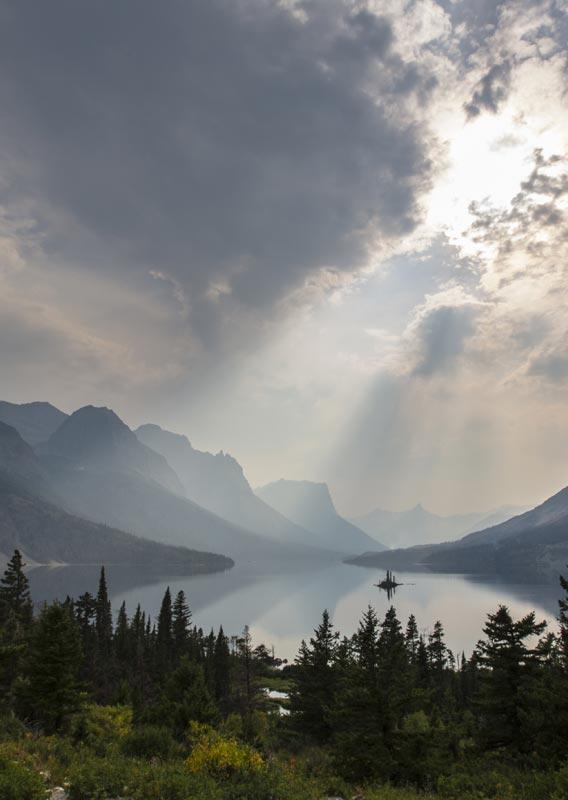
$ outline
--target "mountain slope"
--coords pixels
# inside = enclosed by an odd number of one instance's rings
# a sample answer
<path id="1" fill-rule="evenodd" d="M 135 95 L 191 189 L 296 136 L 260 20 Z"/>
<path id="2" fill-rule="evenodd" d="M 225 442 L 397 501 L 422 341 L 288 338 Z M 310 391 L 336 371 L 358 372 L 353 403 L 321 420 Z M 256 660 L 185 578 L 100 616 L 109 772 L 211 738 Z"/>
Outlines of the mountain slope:
<path id="1" fill-rule="evenodd" d="M 57 562 L 70 563 L 112 563 L 157 565 L 175 563 L 191 571 L 206 571 L 229 568 L 233 563 L 228 559 L 209 553 L 201 553 L 183 548 L 176 548 L 137 538 L 122 531 L 93 523 L 72 515 L 44 499 L 48 496 L 56 496 L 48 474 L 38 460 L 34 452 L 14 428 L 0 422 L 0 553 L 9 558 L 15 548 L 21 549 L 28 559 L 41 563 Z M 38 489 L 43 496 L 37 495 Z"/>
<path id="2" fill-rule="evenodd" d="M 251 560 L 282 558 L 326 557 L 320 550 L 316 552 L 299 545 L 285 546 L 232 524 L 201 507 L 181 494 L 183 487 L 164 458 L 138 441 L 133 433 L 112 411 L 86 407 L 70 417 L 38 451 L 49 474 L 68 511 L 85 518 L 165 543 L 221 553 L 232 558 Z M 175 475 L 175 485 L 180 486 L 180 493 L 165 489 L 170 475 Z M 155 480 L 159 467 L 162 471 L 158 476 L 162 481 Z"/>
<path id="3" fill-rule="evenodd" d="M 170 491 L 183 495 L 184 490 L 177 476 L 164 457 L 142 444 L 135 435 L 111 409 L 87 406 L 74 411 L 37 451 L 83 468 L 119 470 L 139 475 L 162 486 Z"/>
<path id="4" fill-rule="evenodd" d="M 202 507 L 239 526 L 281 542 L 291 542 L 318 545 L 314 535 L 286 518 L 254 494 L 239 463 L 231 456 L 221 452 L 215 455 L 194 449 L 186 437 L 164 430 L 156 425 L 146 424 L 134 431 L 140 441 L 165 457 L 180 479 L 188 497 Z"/>
<path id="5" fill-rule="evenodd" d="M 8 558 L 17 547 L 27 559 L 39 563 L 96 564 L 112 564 L 160 566 L 174 564 L 184 568 L 184 572 L 209 572 L 231 568 L 233 562 L 225 556 L 162 544 L 137 537 L 130 534 L 76 517 L 32 495 L 19 491 L 0 477 L 0 553 Z"/>
<path id="6" fill-rule="evenodd" d="M 400 549 L 378 554 L 365 554 L 349 560 L 349 563 L 386 568 L 409 569 L 420 567 L 440 572 L 485 573 L 495 573 L 515 580 L 556 580 L 568 560 L 568 486 L 537 507 L 495 526 L 466 535 L 456 542 Z"/>
<path id="7" fill-rule="evenodd" d="M 256 495 L 289 519 L 315 534 L 321 545 L 332 548 L 344 553 L 365 550 L 384 550 L 384 546 L 357 527 L 338 515 L 326 484 L 306 481 L 281 480 L 256 489 Z"/>
<path id="8" fill-rule="evenodd" d="M 36 402 L 21 404 L 15 404 L 0 400 L 0 421 L 15 428 L 23 439 L 32 447 L 48 439 L 51 434 L 63 423 L 67 415 L 48 402 Z"/>

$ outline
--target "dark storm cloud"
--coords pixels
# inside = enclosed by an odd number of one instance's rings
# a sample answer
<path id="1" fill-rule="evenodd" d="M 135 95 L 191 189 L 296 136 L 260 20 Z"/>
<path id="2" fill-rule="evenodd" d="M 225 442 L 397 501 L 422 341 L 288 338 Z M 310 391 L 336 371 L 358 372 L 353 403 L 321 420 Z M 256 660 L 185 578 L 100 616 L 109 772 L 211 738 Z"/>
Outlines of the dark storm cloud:
<path id="1" fill-rule="evenodd" d="M 469 119 L 476 117 L 484 111 L 488 111 L 495 114 L 498 110 L 501 103 L 506 100 L 509 93 L 511 78 L 511 65 L 509 61 L 505 61 L 495 65 L 481 78 L 473 94 L 471 101 L 465 105 L 465 110 Z"/>
<path id="2" fill-rule="evenodd" d="M 413 371 L 413 375 L 427 377 L 444 372 L 453 367 L 456 361 L 463 351 L 467 341 L 473 334 L 475 330 L 475 318 L 479 309 L 475 305 L 464 304 L 455 306 L 449 305 L 441 305 L 428 310 L 419 320 L 415 327 L 414 332 L 418 346 L 419 356 L 418 361 Z"/>
<path id="3" fill-rule="evenodd" d="M 248 0 L 83 2 L 79 0 L 0 0 L 0 89 L 3 114 L 0 142 L 3 152 L 4 203 L 32 216 L 45 254 L 52 260 L 110 272 L 155 271 L 170 277 L 188 297 L 193 322 L 203 336 L 215 327 L 215 306 L 206 299 L 211 282 L 224 286 L 218 297 L 220 317 L 230 302 L 239 307 L 268 308 L 322 267 L 349 271 L 364 263 L 370 238 L 400 236 L 414 228 L 419 215 L 417 200 L 431 173 L 420 126 L 403 121 L 402 102 L 432 82 L 399 54 L 389 21 L 338 0 L 303 4 L 296 15 L 275 2 Z"/>

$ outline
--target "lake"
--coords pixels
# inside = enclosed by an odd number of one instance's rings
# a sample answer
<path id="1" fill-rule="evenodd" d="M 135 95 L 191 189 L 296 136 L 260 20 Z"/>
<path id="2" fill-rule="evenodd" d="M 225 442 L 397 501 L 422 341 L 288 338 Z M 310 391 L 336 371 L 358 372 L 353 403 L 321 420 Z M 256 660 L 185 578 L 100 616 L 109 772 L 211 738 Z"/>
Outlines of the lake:
<path id="1" fill-rule="evenodd" d="M 337 629 L 343 634 L 351 636 L 368 605 L 372 605 L 381 617 L 392 603 L 404 625 L 411 612 L 416 616 L 419 630 L 427 635 L 438 618 L 443 622 L 448 646 L 456 653 L 463 651 L 469 655 L 481 635 L 486 615 L 505 603 L 516 618 L 534 609 L 538 619 L 547 619 L 554 625 L 562 590 L 558 584 L 509 584 L 494 577 L 397 572 L 395 577 L 403 583 L 389 602 L 386 592 L 374 586 L 384 575 L 383 571 L 338 563 L 320 567 L 270 569 L 241 564 L 225 572 L 197 576 L 164 575 L 133 567 L 108 567 L 107 580 L 114 612 L 124 600 L 130 616 L 138 603 L 156 619 L 165 589 L 169 586 L 173 597 L 180 589 L 184 590 L 193 613 L 193 622 L 206 631 L 222 625 L 227 635 L 240 634 L 245 624 L 250 626 L 254 644 L 265 643 L 281 658 L 294 659 L 302 638 L 308 638 L 320 620 L 322 611 L 327 608 Z M 75 597 L 85 591 L 96 593 L 99 568 L 70 566 L 66 567 L 39 567 L 28 572 L 34 602 L 38 603 L 55 598 L 64 599 L 67 594 Z"/>

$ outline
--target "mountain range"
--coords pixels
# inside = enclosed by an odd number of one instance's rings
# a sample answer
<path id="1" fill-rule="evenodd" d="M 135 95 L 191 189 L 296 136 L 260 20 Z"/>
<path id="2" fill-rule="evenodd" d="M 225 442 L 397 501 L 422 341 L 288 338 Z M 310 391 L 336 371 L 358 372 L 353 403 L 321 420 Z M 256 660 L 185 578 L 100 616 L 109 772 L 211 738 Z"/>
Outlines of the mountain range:
<path id="1" fill-rule="evenodd" d="M 385 568 L 407 569 L 424 568 L 443 572 L 496 573 L 520 580 L 555 579 L 568 560 L 568 487 L 529 512 L 506 506 L 489 513 L 440 517 L 419 506 L 405 512 L 389 512 L 379 509 L 355 520 L 346 520 L 338 514 L 326 483 L 280 480 L 252 490 L 238 461 L 224 452 L 213 454 L 196 450 L 187 438 L 148 423 L 133 431 L 110 409 L 85 405 L 69 416 L 48 403 L 15 404 L 0 401 L 0 555 L 9 556 L 16 546 L 35 563 L 177 564 L 190 571 L 206 571 L 230 568 L 234 560 L 271 564 L 286 562 L 319 563 L 347 556 L 348 563 Z"/>
<path id="2" fill-rule="evenodd" d="M 526 510 L 525 508 L 510 506 L 503 506 L 495 511 L 444 516 L 434 514 L 418 504 L 414 508 L 400 512 L 388 511 L 378 508 L 363 516 L 351 519 L 351 522 L 392 549 L 409 547 L 422 544 L 440 543 L 457 539 L 467 533 L 496 525 Z"/>
<path id="3" fill-rule="evenodd" d="M 187 497 L 199 505 L 224 519 L 256 533 L 281 542 L 318 546 L 317 538 L 306 529 L 295 524 L 255 495 L 246 478 L 240 464 L 230 455 L 220 452 L 215 455 L 194 449 L 186 437 L 164 430 L 157 425 L 147 424 L 138 428 L 135 432 L 139 440 L 167 459 L 182 483 Z"/>
<path id="4" fill-rule="evenodd" d="M 513 580 L 528 581 L 556 580 L 568 562 L 568 486 L 537 507 L 498 524 L 466 535 L 457 541 L 438 544 L 426 544 L 404 549 L 396 549 L 381 553 L 365 553 L 360 556 L 348 559 L 348 563 L 377 567 L 408 570 L 425 568 L 432 571 L 471 574 L 497 574 Z"/>
<path id="5" fill-rule="evenodd" d="M 316 538 L 320 545 L 340 551 L 363 549 L 379 551 L 385 549 L 383 544 L 340 516 L 335 509 L 328 487 L 325 483 L 281 479 L 256 489 L 257 496 L 275 509 L 281 514 L 312 533 Z"/>
<path id="6" fill-rule="evenodd" d="M 15 428 L 0 422 L 0 554 L 7 559 L 17 547 L 24 553 L 27 561 L 39 563 L 124 564 L 135 565 L 175 564 L 186 572 L 207 572 L 230 568 L 233 562 L 225 556 L 199 552 L 186 548 L 169 546 L 146 540 L 113 528 L 88 521 L 70 513 L 58 504 L 61 500 L 45 469 L 29 444 L 25 442 Z"/>

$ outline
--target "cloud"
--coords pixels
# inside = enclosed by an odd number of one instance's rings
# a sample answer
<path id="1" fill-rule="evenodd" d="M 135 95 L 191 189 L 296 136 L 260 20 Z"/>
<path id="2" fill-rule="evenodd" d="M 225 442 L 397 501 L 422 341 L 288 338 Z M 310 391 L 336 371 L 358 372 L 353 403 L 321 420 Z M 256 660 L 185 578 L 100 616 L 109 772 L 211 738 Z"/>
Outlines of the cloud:
<path id="1" fill-rule="evenodd" d="M 469 119 L 473 118 L 481 114 L 483 110 L 496 114 L 500 106 L 507 98 L 509 93 L 511 78 L 511 65 L 508 60 L 490 67 L 492 68 L 482 77 L 477 86 L 470 101 L 465 106 L 465 110 Z"/>
<path id="2" fill-rule="evenodd" d="M 362 5 L 339 1 L 297 4 L 295 14 L 276 2 L 246 0 L 156 4 L 150 0 L 125 0 L 119 4 L 86 4 L 60 0 L 38 6 L 30 0 L 3 4 L 0 95 L 5 116 L 0 141 L 5 158 L 1 165 L 8 203 L 31 217 L 48 263 L 114 275 L 160 274 L 186 302 L 193 333 L 214 346 L 232 315 L 241 308 L 268 317 L 276 303 L 325 269 L 348 273 L 367 265 L 373 247 L 411 232 L 420 218 L 420 198 L 431 177 L 425 125 L 406 111 L 419 93 L 426 98 L 428 78 L 394 37 L 391 21 Z"/>

